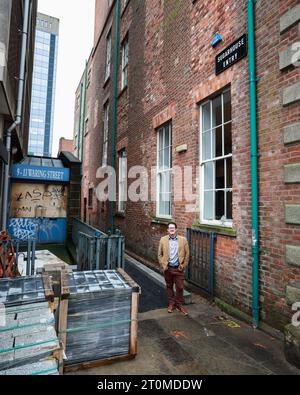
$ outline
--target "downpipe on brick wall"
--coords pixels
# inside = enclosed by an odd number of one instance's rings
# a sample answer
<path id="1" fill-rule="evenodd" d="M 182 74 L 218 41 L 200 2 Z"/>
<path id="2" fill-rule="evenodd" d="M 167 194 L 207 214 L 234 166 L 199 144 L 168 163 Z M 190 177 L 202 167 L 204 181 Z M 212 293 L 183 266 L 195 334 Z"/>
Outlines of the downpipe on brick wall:
<path id="1" fill-rule="evenodd" d="M 114 86 L 113 109 L 113 116 L 112 139 L 112 168 L 115 169 L 116 167 L 116 144 L 117 122 L 117 107 L 118 85 L 118 80 L 119 58 L 119 43 L 120 21 L 120 0 L 116 0 L 116 29 L 115 48 L 114 71 Z M 114 218 L 115 212 L 115 202 L 110 198 L 110 231 L 114 234 L 115 226 L 115 222 Z M 115 191 L 116 187 L 115 183 L 113 183 L 112 190 L 112 196 L 114 196 Z"/>
<path id="2" fill-rule="evenodd" d="M 83 89 L 83 85 L 84 84 L 80 83 L 80 100 L 79 107 L 78 124 L 78 138 L 77 145 L 78 149 L 77 150 L 78 158 L 80 161 L 80 153 L 81 135 L 81 126 L 82 108 L 82 103 Z"/>
<path id="3" fill-rule="evenodd" d="M 85 129 L 85 125 L 86 109 L 86 105 L 87 85 L 87 73 L 88 61 L 86 61 L 84 76 L 83 96 L 83 105 L 82 123 L 82 127 L 81 146 L 81 156 L 82 170 L 83 170 L 84 150 Z"/>
<path id="4" fill-rule="evenodd" d="M 22 120 L 23 98 L 24 94 L 25 76 L 26 57 L 28 36 L 30 7 L 31 0 L 24 0 L 23 23 L 21 52 L 20 65 L 18 89 L 17 109 L 15 117 L 15 120 L 10 127 L 6 130 L 6 148 L 8 152 L 8 162 L 5 166 L 4 180 L 3 195 L 2 218 L 2 229 L 3 231 L 7 230 L 8 206 L 8 202 L 10 166 L 11 157 L 12 139 L 12 132 L 21 124 Z"/>
<path id="5" fill-rule="evenodd" d="M 252 258 L 253 262 L 252 271 L 252 288 L 253 286 L 252 296 L 253 300 L 252 305 L 252 317 L 253 327 L 256 328 L 259 326 L 260 313 L 259 296 L 259 212 L 258 208 L 259 204 L 258 189 L 258 154 L 257 131 L 257 92 L 256 63 L 255 40 L 255 16 L 254 14 L 255 0 L 248 0 L 248 34 L 249 56 L 249 75 L 250 89 L 249 93 L 250 97 L 250 130 L 251 152 L 251 167 L 252 211 Z"/>

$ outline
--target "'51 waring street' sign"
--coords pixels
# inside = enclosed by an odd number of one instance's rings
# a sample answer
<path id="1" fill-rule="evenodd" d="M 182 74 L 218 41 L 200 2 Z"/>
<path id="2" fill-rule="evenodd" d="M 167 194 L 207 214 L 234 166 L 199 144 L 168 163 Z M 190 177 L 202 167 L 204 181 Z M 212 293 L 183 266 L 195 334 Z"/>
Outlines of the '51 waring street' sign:
<path id="1" fill-rule="evenodd" d="M 237 62 L 247 56 L 247 51 L 248 47 L 247 42 L 247 35 L 245 34 L 237 40 L 219 54 L 216 57 L 216 75 L 218 75 Z"/>

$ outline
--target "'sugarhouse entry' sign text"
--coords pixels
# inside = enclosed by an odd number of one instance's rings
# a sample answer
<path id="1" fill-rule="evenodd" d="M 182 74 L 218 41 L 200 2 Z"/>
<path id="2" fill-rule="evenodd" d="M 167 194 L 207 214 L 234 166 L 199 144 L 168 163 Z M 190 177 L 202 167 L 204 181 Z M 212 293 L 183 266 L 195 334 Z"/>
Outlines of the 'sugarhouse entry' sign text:
<path id="1" fill-rule="evenodd" d="M 242 59 L 247 56 L 247 47 L 248 49 L 247 40 L 247 35 L 245 34 L 237 40 L 219 54 L 217 55 L 216 60 L 216 75 L 221 73 Z"/>

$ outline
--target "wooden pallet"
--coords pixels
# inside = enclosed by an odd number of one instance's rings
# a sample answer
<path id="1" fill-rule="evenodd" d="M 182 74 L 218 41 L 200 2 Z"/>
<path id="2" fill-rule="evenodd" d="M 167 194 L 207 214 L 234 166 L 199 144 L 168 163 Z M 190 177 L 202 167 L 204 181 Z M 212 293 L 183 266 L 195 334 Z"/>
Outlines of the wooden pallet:
<path id="1" fill-rule="evenodd" d="M 112 357 L 100 360 L 77 363 L 69 365 L 65 364 L 60 366 L 60 374 L 79 371 L 107 365 L 119 362 L 131 360 L 135 358 L 137 354 L 137 343 L 138 321 L 138 314 L 139 298 L 141 290 L 138 284 L 134 282 L 128 274 L 122 269 L 118 269 L 118 272 L 132 288 L 132 298 L 130 340 L 129 353 L 126 355 Z M 67 325 L 68 301 L 70 293 L 68 285 L 67 272 L 63 270 L 61 273 L 61 292 L 59 312 L 59 338 L 65 350 L 67 337 L 66 333 Z"/>
<path id="2" fill-rule="evenodd" d="M 44 288 L 45 296 L 46 301 L 53 303 L 54 301 L 54 296 L 53 285 L 51 277 L 46 273 L 42 273 L 42 279 Z"/>
<path id="3" fill-rule="evenodd" d="M 95 368 L 99 367 L 113 364 L 118 362 L 122 362 L 130 360 L 133 360 L 136 356 L 136 354 L 128 354 L 128 355 L 112 357 L 110 358 L 94 361 L 88 361 L 80 363 L 78 363 L 70 365 L 65 365 L 63 370 L 65 374 L 66 373 L 75 372 L 83 370 Z"/>

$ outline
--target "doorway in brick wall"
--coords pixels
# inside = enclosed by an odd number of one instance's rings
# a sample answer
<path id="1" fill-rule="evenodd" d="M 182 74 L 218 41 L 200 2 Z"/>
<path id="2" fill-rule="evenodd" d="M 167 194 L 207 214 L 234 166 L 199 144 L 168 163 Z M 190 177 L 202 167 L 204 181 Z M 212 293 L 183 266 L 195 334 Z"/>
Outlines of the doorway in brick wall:
<path id="1" fill-rule="evenodd" d="M 195 285 L 211 296 L 214 296 L 214 266 L 216 233 L 204 232 L 197 229 L 187 229 L 187 237 L 190 249 L 190 260 L 186 274 L 186 280 Z"/>

